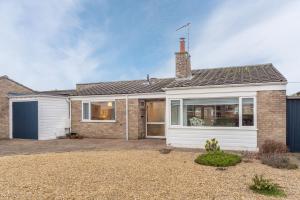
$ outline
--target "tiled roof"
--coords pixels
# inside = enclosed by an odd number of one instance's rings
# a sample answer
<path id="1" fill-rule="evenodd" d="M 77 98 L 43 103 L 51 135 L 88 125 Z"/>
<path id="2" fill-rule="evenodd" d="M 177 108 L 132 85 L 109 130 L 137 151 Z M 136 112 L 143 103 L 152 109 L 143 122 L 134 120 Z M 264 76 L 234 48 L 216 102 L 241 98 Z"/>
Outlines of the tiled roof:
<path id="1" fill-rule="evenodd" d="M 253 65 L 217 68 L 212 68 L 204 69 L 192 70 L 192 78 L 190 79 L 162 78 L 164 79 L 151 79 L 150 83 L 146 80 L 121 81 L 109 82 L 105 82 L 86 84 L 81 84 L 86 86 L 82 89 L 75 91 L 72 95 L 78 96 L 93 95 L 101 95 L 124 94 L 149 93 L 163 92 L 165 88 L 188 87 L 200 86 L 221 85 L 244 84 L 256 83 L 285 82 L 287 81 L 283 75 L 271 64 L 263 64 L 261 65 Z M 91 87 L 85 87 L 89 85 Z"/>
<path id="2" fill-rule="evenodd" d="M 149 82 L 146 80 L 139 80 L 125 81 L 107 82 L 93 83 L 90 87 L 76 91 L 76 92 L 72 94 L 77 96 L 92 95 L 101 95 L 122 94 L 127 94 L 144 93 L 148 93 L 163 92 L 162 88 L 166 87 L 169 84 L 175 80 L 175 78 L 171 78 L 159 79 L 152 78 Z"/>
<path id="3" fill-rule="evenodd" d="M 193 75 L 191 79 L 187 79 L 183 80 L 177 79 L 165 88 L 184 87 L 202 86 L 219 85 L 244 84 L 257 83 L 282 82 L 286 82 L 287 81 L 285 77 L 270 63 L 268 64 L 255 65 L 239 66 L 232 67 L 214 68 L 202 69 L 196 70 L 192 70 Z"/>

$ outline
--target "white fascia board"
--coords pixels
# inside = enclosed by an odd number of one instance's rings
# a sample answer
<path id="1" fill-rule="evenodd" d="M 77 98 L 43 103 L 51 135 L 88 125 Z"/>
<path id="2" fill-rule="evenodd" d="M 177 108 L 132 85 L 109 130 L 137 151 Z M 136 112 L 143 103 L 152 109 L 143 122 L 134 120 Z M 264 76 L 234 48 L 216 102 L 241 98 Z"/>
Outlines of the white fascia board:
<path id="1" fill-rule="evenodd" d="M 37 97 L 21 97 L 19 98 L 9 98 L 9 101 L 12 102 L 24 102 L 33 101 L 37 101 L 41 98 Z"/>
<path id="2" fill-rule="evenodd" d="M 47 95 L 33 94 L 30 94 L 26 95 L 8 95 L 7 97 L 10 99 L 19 99 L 34 98 L 52 98 L 62 99 L 66 99 L 70 98 L 67 96 L 63 96 Z"/>
<path id="3" fill-rule="evenodd" d="M 271 82 L 267 83 L 257 83 L 239 84 L 235 84 L 219 85 L 215 85 L 199 86 L 183 87 L 165 88 L 161 88 L 165 91 L 178 90 L 197 89 L 214 88 L 227 88 L 244 87 L 261 86 L 279 86 L 277 85 L 286 86 L 287 84 L 287 82 Z"/>
<path id="4" fill-rule="evenodd" d="M 132 94 L 114 95 L 98 95 L 80 96 L 71 96 L 70 99 L 73 100 L 83 100 L 81 101 L 88 100 L 111 100 L 122 99 L 126 99 L 126 96 L 128 96 L 128 99 L 153 99 L 162 98 L 166 98 L 166 96 L 165 92 L 161 92 L 159 93 L 150 93 Z"/>
<path id="5" fill-rule="evenodd" d="M 234 85 L 213 86 L 199 87 L 190 87 L 174 88 L 170 88 L 166 89 L 166 92 L 167 96 L 169 95 L 173 95 L 194 94 L 201 94 L 222 93 L 233 93 L 242 92 L 240 93 L 247 92 L 253 92 L 271 90 L 286 90 L 286 83 L 270 83 L 266 84 L 254 84 Z"/>

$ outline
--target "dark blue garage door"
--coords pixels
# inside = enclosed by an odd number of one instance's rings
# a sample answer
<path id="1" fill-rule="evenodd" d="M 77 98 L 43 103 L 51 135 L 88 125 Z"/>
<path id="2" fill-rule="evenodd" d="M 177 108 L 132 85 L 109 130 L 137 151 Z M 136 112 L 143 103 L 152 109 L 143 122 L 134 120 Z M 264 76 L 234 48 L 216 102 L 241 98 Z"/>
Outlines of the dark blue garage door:
<path id="1" fill-rule="evenodd" d="M 287 98 L 287 144 L 291 152 L 300 152 L 300 99 L 295 98 L 293 99 L 289 98 L 288 100 Z"/>
<path id="2" fill-rule="evenodd" d="M 30 139 L 38 139 L 38 102 L 36 101 L 31 101 L 29 102 L 13 102 L 12 107 L 13 117 L 12 115 L 13 125 L 13 138 Z"/>

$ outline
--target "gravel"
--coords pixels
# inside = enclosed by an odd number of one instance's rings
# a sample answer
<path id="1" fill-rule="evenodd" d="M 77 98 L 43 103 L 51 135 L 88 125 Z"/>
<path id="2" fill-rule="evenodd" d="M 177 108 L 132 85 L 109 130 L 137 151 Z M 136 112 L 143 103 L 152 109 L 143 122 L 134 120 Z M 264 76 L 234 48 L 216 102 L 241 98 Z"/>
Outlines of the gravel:
<path id="1" fill-rule="evenodd" d="M 112 150 L 108 151 L 73 152 L 65 153 L 55 153 L 32 155 L 28 155 L 8 156 L 0 157 L 0 199 L 216 199 L 228 200 L 233 199 L 279 199 L 255 194 L 249 189 L 249 185 L 254 174 L 262 174 L 284 187 L 285 191 L 288 195 L 286 199 L 299 199 L 300 195 L 300 170 L 288 170 L 276 169 L 260 164 L 257 160 L 250 163 L 241 163 L 224 171 L 220 171 L 213 167 L 203 166 L 193 163 L 198 153 L 173 151 L 168 154 L 161 154 L 157 151 L 145 150 Z"/>

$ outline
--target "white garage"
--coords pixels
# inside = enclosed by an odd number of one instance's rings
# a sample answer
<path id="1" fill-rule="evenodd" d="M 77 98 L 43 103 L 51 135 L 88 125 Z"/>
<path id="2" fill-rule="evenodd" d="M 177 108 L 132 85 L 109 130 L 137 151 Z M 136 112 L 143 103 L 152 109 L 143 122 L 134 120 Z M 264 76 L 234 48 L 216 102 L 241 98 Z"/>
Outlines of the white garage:
<path id="1" fill-rule="evenodd" d="M 9 134 L 10 138 L 33 139 L 44 140 L 55 139 L 68 133 L 70 129 L 70 121 L 69 102 L 68 97 L 63 96 L 47 95 L 21 95 L 16 94 L 12 95 L 9 95 L 9 119 L 10 123 L 9 130 Z"/>

